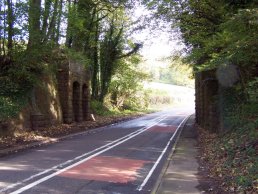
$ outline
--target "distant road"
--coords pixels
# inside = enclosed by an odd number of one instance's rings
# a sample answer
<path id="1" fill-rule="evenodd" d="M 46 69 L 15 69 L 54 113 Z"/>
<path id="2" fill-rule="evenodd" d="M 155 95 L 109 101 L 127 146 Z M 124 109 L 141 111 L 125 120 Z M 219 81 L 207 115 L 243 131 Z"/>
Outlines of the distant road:
<path id="1" fill-rule="evenodd" d="M 192 112 L 192 110 L 178 108 L 170 111 L 166 111 L 155 113 L 136 119 L 122 123 L 92 130 L 91 133 L 87 133 L 74 136 L 57 143 L 36 148 L 2 158 L 0 158 L 0 193 L 9 193 L 16 194 L 20 193 L 33 194 L 118 194 L 150 193 L 160 172 L 163 164 L 175 141 L 179 127 L 182 123 Z"/>

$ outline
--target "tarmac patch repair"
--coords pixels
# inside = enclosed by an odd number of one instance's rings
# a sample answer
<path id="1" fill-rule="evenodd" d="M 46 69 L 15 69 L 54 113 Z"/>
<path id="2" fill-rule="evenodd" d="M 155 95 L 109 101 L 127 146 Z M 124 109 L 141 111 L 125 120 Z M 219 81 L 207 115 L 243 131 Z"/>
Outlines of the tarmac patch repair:
<path id="1" fill-rule="evenodd" d="M 99 156 L 91 159 L 62 173 L 57 176 L 60 176 L 75 179 L 80 179 L 91 180 L 111 182 L 118 183 L 124 183 L 131 182 L 136 180 L 138 175 L 137 172 L 140 169 L 145 165 L 143 164 L 149 163 L 149 161 L 138 160 L 128 159 L 116 157 L 103 156 Z"/>

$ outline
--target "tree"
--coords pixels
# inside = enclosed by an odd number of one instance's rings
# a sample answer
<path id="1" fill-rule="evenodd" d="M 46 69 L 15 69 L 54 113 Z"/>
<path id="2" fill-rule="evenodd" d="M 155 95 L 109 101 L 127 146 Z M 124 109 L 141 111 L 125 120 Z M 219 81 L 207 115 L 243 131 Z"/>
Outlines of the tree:
<path id="1" fill-rule="evenodd" d="M 92 97 L 102 101 L 108 92 L 111 80 L 116 70 L 122 63 L 121 61 L 137 52 L 140 47 L 140 44 L 128 44 L 128 39 L 125 32 L 130 28 L 130 22 L 126 10 L 134 5 L 134 0 L 121 0 L 117 1 L 109 0 L 40 0 L 18 1 L 8 0 L 0 0 L 0 67 L 1 71 L 0 76 L 0 96 L 9 101 L 4 105 L 8 108 L 10 104 L 17 104 L 14 98 L 18 99 L 18 96 L 25 96 L 30 95 L 32 104 L 33 105 L 35 101 L 34 89 L 39 80 L 38 77 L 44 73 L 45 65 L 42 64 L 53 62 L 53 52 L 66 46 L 69 53 L 75 53 L 83 58 L 83 62 L 86 67 L 91 69 L 92 75 Z M 66 37 L 66 45 L 59 46 L 61 37 Z M 67 22 L 61 22 L 66 18 Z"/>
<path id="2" fill-rule="evenodd" d="M 241 12 L 253 12 L 252 16 L 249 14 L 251 21 L 254 16 L 255 11 L 251 11 L 255 7 L 255 1 L 251 0 L 245 1 L 240 1 L 222 0 L 218 1 L 206 0 L 197 1 L 191 0 L 182 1 L 182 0 L 170 2 L 162 0 L 154 0 L 152 1 L 145 1 L 146 5 L 151 9 L 155 9 L 156 11 L 154 16 L 171 22 L 173 27 L 179 27 L 180 31 L 188 52 L 187 58 L 190 63 L 193 64 L 195 71 L 206 69 L 216 68 L 223 63 L 233 63 L 238 66 L 241 66 L 239 62 L 228 60 L 231 55 L 228 51 L 226 54 L 225 50 L 229 44 L 233 45 L 237 39 L 236 37 L 246 39 L 244 38 L 250 39 L 253 35 L 247 31 L 243 30 L 251 27 L 251 31 L 255 30 L 254 25 L 247 24 L 248 19 L 243 14 L 237 18 L 242 22 L 237 22 L 239 25 L 232 26 L 232 21 L 236 22 L 235 16 L 240 10 L 244 10 Z M 229 30 L 229 26 L 234 27 L 231 29 L 237 29 L 244 33 L 239 34 L 235 31 Z M 244 25 L 243 21 L 244 17 L 246 20 Z M 230 37 L 235 37 L 236 39 L 234 39 Z M 239 29 L 243 26 L 242 30 Z M 228 43 L 230 39 L 231 43 Z M 249 53 L 247 50 L 246 54 Z"/>
<path id="3" fill-rule="evenodd" d="M 141 71 L 138 66 L 142 60 L 140 56 L 136 54 L 135 54 L 125 59 L 122 59 L 121 63 L 122 63 L 116 70 L 114 75 L 111 81 L 110 86 L 109 95 L 110 93 L 111 102 L 113 106 L 119 109 L 128 108 L 128 106 L 130 106 L 134 105 L 133 109 L 134 108 L 138 106 L 138 108 L 145 105 L 143 101 L 144 97 L 145 94 L 140 92 L 143 91 L 143 87 L 142 82 L 148 79 L 149 78 L 147 74 Z"/>
<path id="4" fill-rule="evenodd" d="M 41 40 L 41 32 L 40 25 L 41 9 L 41 0 L 29 0 L 29 37 L 28 46 L 28 50 L 30 49 L 34 49 L 40 44 Z"/>
<path id="5" fill-rule="evenodd" d="M 131 50 L 125 53 L 124 52 L 126 45 L 127 40 L 126 40 L 124 36 L 125 26 L 125 21 L 123 13 L 123 10 L 118 10 L 117 14 L 116 11 L 111 18 L 110 17 L 109 26 L 106 33 L 105 32 L 104 38 L 101 42 L 100 47 L 100 92 L 99 99 L 102 103 L 104 99 L 104 98 L 108 92 L 108 91 L 112 77 L 119 66 L 120 65 L 120 60 L 124 58 L 128 57 L 134 54 L 141 48 L 141 44 L 135 44 L 127 45 L 130 49 Z"/>
<path id="6" fill-rule="evenodd" d="M 6 9 L 5 4 L 6 6 L 6 2 L 5 0 L 1 0 L 0 3 L 1 18 L 0 22 L 1 20 L 0 33 L 1 31 L 0 36 L 1 36 L 0 41 L 1 39 L 0 45 L 1 51 L 0 55 L 1 53 L 1 58 L 5 58 L 6 54 L 6 28 L 7 18 Z"/>
<path id="7" fill-rule="evenodd" d="M 13 5 L 12 0 L 7 0 L 8 12 L 7 16 L 8 30 L 8 42 L 7 46 L 8 50 L 8 55 L 11 55 L 13 48 L 13 44 L 14 28 L 14 22 Z"/>
<path id="8" fill-rule="evenodd" d="M 128 57 L 138 51 L 141 45 L 133 45 L 131 50 L 127 52 L 123 52 L 125 44 L 125 32 L 126 28 L 125 25 L 128 25 L 128 19 L 123 5 L 129 6 L 130 4 L 126 1 L 101 1 L 89 0 L 85 1 L 80 0 L 76 1 L 69 1 L 68 8 L 68 23 L 66 41 L 66 46 L 78 52 L 79 51 L 87 60 L 87 66 L 91 68 L 92 76 L 91 85 L 92 83 L 92 98 L 102 101 L 107 93 L 110 82 L 116 68 L 119 64 L 119 59 L 122 58 Z"/>

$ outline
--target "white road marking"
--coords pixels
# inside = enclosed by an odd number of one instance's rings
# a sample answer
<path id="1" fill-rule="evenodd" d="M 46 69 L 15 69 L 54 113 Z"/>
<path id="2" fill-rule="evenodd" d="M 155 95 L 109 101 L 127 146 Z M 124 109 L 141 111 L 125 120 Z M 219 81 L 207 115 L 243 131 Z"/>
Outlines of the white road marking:
<path id="1" fill-rule="evenodd" d="M 84 162 L 93 158 L 125 142 L 142 133 L 154 126 L 167 117 L 168 116 L 164 115 L 155 120 L 156 122 L 151 125 L 142 128 L 136 131 L 125 136 L 105 145 L 94 150 L 90 152 L 86 153 L 71 160 L 69 160 L 63 163 L 53 167 L 38 174 L 32 176 L 22 181 L 15 184 L 9 186 L 8 189 L 5 188 L 4 191 L 15 187 L 28 181 L 31 180 L 36 177 L 47 173 L 53 170 L 56 170 L 66 164 L 71 163 L 77 160 L 97 151 L 101 149 L 104 149 L 100 151 L 71 165 L 66 167 L 40 179 L 25 186 L 9 194 L 18 194 L 23 192 L 37 185 L 50 179 L 55 176 Z M 0 192 L 4 192 L 1 189 Z"/>
<path id="2" fill-rule="evenodd" d="M 176 135 L 179 129 L 186 119 L 190 117 L 188 116 L 184 118 L 184 119 L 179 125 L 176 130 L 173 134 L 173 135 L 168 142 L 166 146 L 163 150 L 159 157 L 155 163 L 152 168 L 149 172 L 148 174 L 142 183 L 137 189 L 139 191 L 141 191 L 148 181 L 152 175 L 157 166 L 161 160 L 163 156 L 166 152 L 170 144 Z"/>
<path id="3" fill-rule="evenodd" d="M 71 163 L 82 158 L 95 152 L 105 148 L 115 143 L 120 141 L 125 138 L 129 137 L 134 134 L 137 133 L 142 130 L 146 128 L 147 127 L 143 127 L 138 130 L 120 138 L 113 141 L 107 144 L 93 150 L 89 152 L 85 153 L 82 155 L 76 157 L 63 163 L 59 164 L 48 169 L 37 174 L 31 176 L 23 180 L 16 183 L 10 185 L 2 189 L 0 189 L 0 193 L 16 187 L 29 181 L 35 178 L 48 173 L 54 170 L 56 170 L 62 168 L 62 167 Z M 162 120 L 159 119 L 164 119 L 165 116 L 164 115 L 154 119 L 155 124 L 156 124 Z"/>

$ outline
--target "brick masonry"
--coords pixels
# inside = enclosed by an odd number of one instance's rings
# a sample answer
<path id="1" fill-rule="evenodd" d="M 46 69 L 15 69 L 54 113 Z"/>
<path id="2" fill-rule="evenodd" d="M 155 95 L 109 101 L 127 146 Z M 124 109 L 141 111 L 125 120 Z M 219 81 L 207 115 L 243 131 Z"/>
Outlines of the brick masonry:
<path id="1" fill-rule="evenodd" d="M 216 71 L 214 70 L 210 70 L 208 71 L 200 72 L 196 73 L 195 77 L 196 99 L 196 123 L 200 125 L 202 127 L 211 130 L 209 131 L 217 132 L 220 126 L 219 115 L 218 101 L 219 95 L 219 86 L 220 88 L 218 81 L 216 77 Z"/>
<path id="2" fill-rule="evenodd" d="M 90 81 L 90 72 L 85 69 L 80 63 L 70 60 L 64 60 L 62 64 L 59 65 L 57 74 L 53 77 L 56 77 L 56 84 L 52 83 L 44 83 L 47 85 L 51 85 L 52 88 L 54 88 L 56 94 L 52 97 L 52 101 L 48 100 L 44 100 L 44 97 L 51 96 L 45 90 L 39 89 L 36 94 L 37 102 L 39 111 L 35 112 L 31 112 L 30 117 L 31 129 L 38 129 L 46 127 L 50 125 L 61 123 L 66 123 L 79 122 L 90 119 L 89 110 L 90 93 L 89 89 Z M 54 101 L 55 106 L 52 105 Z M 55 109 L 51 111 L 48 109 Z M 52 112 L 56 112 L 54 114 Z"/>
<path id="3" fill-rule="evenodd" d="M 80 122 L 84 120 L 89 120 L 89 107 L 90 93 L 89 89 L 90 77 L 90 73 L 80 64 L 70 60 L 60 66 L 57 76 L 58 84 L 58 89 L 60 97 L 61 107 L 63 114 L 63 122 L 65 123 Z"/>

